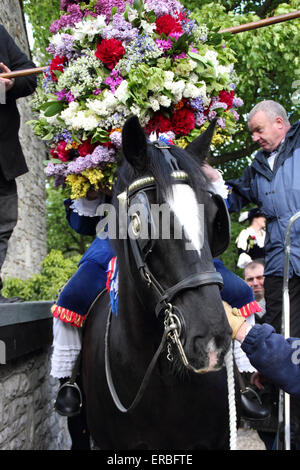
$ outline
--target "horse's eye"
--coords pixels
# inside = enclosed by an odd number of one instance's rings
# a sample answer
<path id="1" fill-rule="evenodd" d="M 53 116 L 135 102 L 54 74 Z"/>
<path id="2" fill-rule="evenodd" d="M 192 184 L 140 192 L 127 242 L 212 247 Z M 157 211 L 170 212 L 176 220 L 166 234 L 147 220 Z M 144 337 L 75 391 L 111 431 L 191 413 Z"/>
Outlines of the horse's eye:
<path id="1" fill-rule="evenodd" d="M 141 220 L 138 214 L 136 213 L 131 216 L 131 223 L 132 231 L 134 235 L 134 236 L 138 237 L 140 235 L 141 229 Z"/>

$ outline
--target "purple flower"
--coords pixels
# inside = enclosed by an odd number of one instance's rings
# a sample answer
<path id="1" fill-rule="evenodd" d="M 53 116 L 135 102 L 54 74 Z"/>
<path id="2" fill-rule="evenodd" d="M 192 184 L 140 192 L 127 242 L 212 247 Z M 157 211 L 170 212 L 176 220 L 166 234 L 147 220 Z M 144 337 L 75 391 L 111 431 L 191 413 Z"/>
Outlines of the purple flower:
<path id="1" fill-rule="evenodd" d="M 58 97 L 58 101 L 66 100 L 69 103 L 75 100 L 75 98 L 69 90 L 67 93 L 65 89 L 62 90 L 54 93 Z"/>
<path id="2" fill-rule="evenodd" d="M 75 3 L 79 3 L 80 0 L 60 0 L 60 10 L 63 11 L 67 11 L 68 6 Z"/>
<path id="3" fill-rule="evenodd" d="M 155 42 L 158 47 L 164 51 L 172 48 L 172 40 L 168 38 L 167 40 L 160 39 L 156 39 Z"/>
<path id="4" fill-rule="evenodd" d="M 132 27 L 131 23 L 127 22 L 122 15 L 116 13 L 113 17 L 112 24 L 108 26 L 102 31 L 101 36 L 105 39 L 109 39 L 113 38 L 121 41 L 129 43 L 137 36 L 138 32 L 137 28 Z"/>
<path id="5" fill-rule="evenodd" d="M 62 140 L 69 144 L 72 144 L 73 140 L 72 135 L 71 137 L 71 132 L 65 129 L 63 132 L 56 134 L 56 135 L 53 140 L 53 141 L 57 143 L 58 142 Z"/>
<path id="6" fill-rule="evenodd" d="M 111 133 L 110 136 L 111 141 L 116 148 L 119 149 L 121 148 L 122 144 L 122 136 L 121 132 L 117 131 L 115 131 Z"/>
<path id="7" fill-rule="evenodd" d="M 202 113 L 198 113 L 196 114 L 196 118 L 195 120 L 196 126 L 200 127 L 207 121 L 207 117 Z"/>
<path id="8" fill-rule="evenodd" d="M 65 28 L 69 26 L 73 26 L 78 22 L 82 20 L 83 14 L 81 11 L 80 7 L 81 6 L 72 4 L 67 7 L 68 15 L 62 15 L 59 20 L 55 20 L 50 27 L 50 32 L 55 34 L 56 33 L 61 29 Z"/>
<path id="9" fill-rule="evenodd" d="M 238 121 L 239 119 L 239 115 L 234 109 L 230 109 L 230 111 L 233 115 L 235 120 Z"/>
<path id="10" fill-rule="evenodd" d="M 169 36 L 170 37 L 171 37 L 177 40 L 185 33 L 182 32 L 172 32 L 174 33 L 170 33 Z"/>
<path id="11" fill-rule="evenodd" d="M 157 17 L 161 16 L 165 14 L 169 14 L 175 16 L 176 14 L 177 13 L 181 11 L 183 7 L 182 6 L 178 1 L 174 0 L 145 0 L 145 4 L 149 10 L 154 10 L 155 14 Z"/>
<path id="12" fill-rule="evenodd" d="M 204 104 L 202 99 L 198 97 L 199 98 L 191 99 L 189 102 L 190 105 L 192 109 L 198 112 L 198 113 L 202 113 L 204 110 Z"/>
<path id="13" fill-rule="evenodd" d="M 183 52 L 181 54 L 174 56 L 174 60 L 177 60 L 182 59 L 187 57 L 187 54 Z"/>
<path id="14" fill-rule="evenodd" d="M 224 118 L 220 118 L 217 120 L 217 124 L 223 129 L 227 128 L 226 127 L 225 119 Z"/>
<path id="15" fill-rule="evenodd" d="M 232 105 L 235 107 L 239 107 L 243 106 L 244 103 L 242 99 L 238 97 L 234 97 L 233 100 Z"/>
<path id="16" fill-rule="evenodd" d="M 123 80 L 123 79 L 119 71 L 117 70 L 113 70 L 109 77 L 106 78 L 104 82 L 105 84 L 109 85 L 112 92 L 114 94 L 117 87 Z"/>
<path id="17" fill-rule="evenodd" d="M 132 4 L 133 0 L 126 0 L 128 1 L 122 0 L 98 0 L 96 6 L 95 5 L 95 10 L 98 15 L 105 15 L 106 17 L 107 23 L 109 20 L 111 15 L 111 11 L 113 7 L 117 8 L 119 13 L 124 13 L 126 5 L 126 3 Z"/>
<path id="18" fill-rule="evenodd" d="M 63 164 L 54 164 L 51 162 L 49 162 L 45 170 L 45 173 L 47 177 L 56 176 L 65 176 L 65 174 L 66 166 Z"/>
<path id="19" fill-rule="evenodd" d="M 114 156 L 116 152 L 112 149 L 110 149 L 101 145 L 98 145 L 94 150 L 92 153 L 91 157 L 91 161 L 96 167 L 99 163 L 106 162 L 114 162 L 115 160 Z"/>

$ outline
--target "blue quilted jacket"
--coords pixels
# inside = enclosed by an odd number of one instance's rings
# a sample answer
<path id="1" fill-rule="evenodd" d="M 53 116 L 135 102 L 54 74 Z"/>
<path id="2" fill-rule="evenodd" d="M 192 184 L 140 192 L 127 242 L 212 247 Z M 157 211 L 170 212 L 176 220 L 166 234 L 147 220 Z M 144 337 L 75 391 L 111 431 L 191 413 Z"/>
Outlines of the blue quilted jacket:
<path id="1" fill-rule="evenodd" d="M 250 202 L 257 204 L 267 218 L 267 222 L 265 246 L 265 275 L 283 276 L 284 257 L 285 235 L 287 225 L 291 216 L 300 211 L 300 120 L 289 129 L 272 171 L 269 166 L 266 153 L 262 150 L 258 151 L 252 164 L 246 168 L 239 179 L 228 181 L 228 185 L 232 187 L 232 194 L 229 195 L 228 204 L 230 212 L 240 211 L 242 207 Z M 294 274 L 300 277 L 300 219 L 294 223 L 291 234 L 290 277 Z"/>

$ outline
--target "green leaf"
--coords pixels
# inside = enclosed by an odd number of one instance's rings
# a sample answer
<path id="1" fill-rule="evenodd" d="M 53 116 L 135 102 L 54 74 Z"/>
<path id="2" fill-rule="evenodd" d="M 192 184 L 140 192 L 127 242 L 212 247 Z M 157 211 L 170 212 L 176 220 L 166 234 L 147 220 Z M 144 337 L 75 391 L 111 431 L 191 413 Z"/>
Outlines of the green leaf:
<path id="1" fill-rule="evenodd" d="M 47 107 L 45 112 L 44 113 L 45 116 L 47 117 L 51 117 L 59 113 L 63 108 L 63 103 L 59 101 L 55 102 L 53 102 Z"/>

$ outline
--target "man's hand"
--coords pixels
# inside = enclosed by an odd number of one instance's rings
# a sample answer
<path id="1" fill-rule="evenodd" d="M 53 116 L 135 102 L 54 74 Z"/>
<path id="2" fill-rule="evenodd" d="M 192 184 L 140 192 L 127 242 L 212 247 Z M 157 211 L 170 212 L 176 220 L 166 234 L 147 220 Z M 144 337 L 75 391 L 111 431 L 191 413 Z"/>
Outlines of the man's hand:
<path id="1" fill-rule="evenodd" d="M 267 378 L 258 372 L 255 372 L 251 377 L 250 381 L 252 385 L 254 385 L 260 390 L 264 390 L 264 383 L 269 382 Z"/>
<path id="2" fill-rule="evenodd" d="M 220 177 L 220 173 L 212 167 L 206 162 L 203 162 L 201 168 L 208 179 L 212 182 L 213 182 L 217 181 Z"/>
<path id="3" fill-rule="evenodd" d="M 1 78 L 1 70 L 0 73 L 0 83 L 3 83 L 5 87 L 6 92 L 7 91 L 11 89 L 13 87 L 15 79 Z M 6 66 L 6 65 L 1 62 L 0 61 L 0 66 L 2 70 L 2 73 L 8 73 L 12 71 Z"/>

